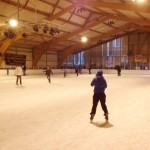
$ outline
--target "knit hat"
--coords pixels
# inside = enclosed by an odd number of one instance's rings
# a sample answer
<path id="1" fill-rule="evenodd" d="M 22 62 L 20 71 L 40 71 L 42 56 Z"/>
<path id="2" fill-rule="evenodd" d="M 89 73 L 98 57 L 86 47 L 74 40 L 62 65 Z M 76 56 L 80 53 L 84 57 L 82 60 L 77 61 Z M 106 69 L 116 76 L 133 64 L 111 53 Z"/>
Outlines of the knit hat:
<path id="1" fill-rule="evenodd" d="M 103 71 L 100 69 L 99 71 L 98 69 L 96 76 L 102 76 L 103 75 Z"/>

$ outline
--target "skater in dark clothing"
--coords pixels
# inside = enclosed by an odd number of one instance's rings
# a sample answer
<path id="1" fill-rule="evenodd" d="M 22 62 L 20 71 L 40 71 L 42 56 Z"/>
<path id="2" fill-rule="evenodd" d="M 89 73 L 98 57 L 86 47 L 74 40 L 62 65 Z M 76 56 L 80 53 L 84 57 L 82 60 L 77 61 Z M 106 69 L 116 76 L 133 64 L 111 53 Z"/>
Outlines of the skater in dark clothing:
<path id="1" fill-rule="evenodd" d="M 46 72 L 47 80 L 48 78 L 49 83 L 51 83 L 51 74 L 53 74 L 53 73 L 50 67 L 47 67 Z"/>
<path id="2" fill-rule="evenodd" d="M 89 70 L 89 74 L 91 74 L 91 71 L 92 67 L 91 66 L 87 69 Z"/>
<path id="3" fill-rule="evenodd" d="M 78 77 L 79 71 L 78 66 L 77 68 L 76 66 L 75 71 Z"/>
<path id="4" fill-rule="evenodd" d="M 121 67 L 118 65 L 116 65 L 115 68 L 117 70 L 118 76 L 121 76 Z"/>
<path id="5" fill-rule="evenodd" d="M 107 88 L 107 83 L 103 76 L 103 74 L 102 70 L 98 70 L 98 71 L 95 78 L 92 80 L 91 85 L 92 86 L 94 86 L 94 91 L 93 100 L 93 104 L 92 109 L 90 115 L 91 115 L 90 119 L 91 121 L 93 120 L 96 113 L 97 106 L 99 101 L 100 101 L 102 109 L 104 112 L 105 119 L 108 121 L 108 112 L 107 107 L 105 103 L 106 101 L 105 88 Z"/>
<path id="6" fill-rule="evenodd" d="M 26 76 L 26 65 L 23 65 L 22 71 L 23 69 L 23 75 Z"/>
<path id="7" fill-rule="evenodd" d="M 65 68 L 63 69 L 64 71 L 64 79 L 66 76 L 67 72 Z"/>

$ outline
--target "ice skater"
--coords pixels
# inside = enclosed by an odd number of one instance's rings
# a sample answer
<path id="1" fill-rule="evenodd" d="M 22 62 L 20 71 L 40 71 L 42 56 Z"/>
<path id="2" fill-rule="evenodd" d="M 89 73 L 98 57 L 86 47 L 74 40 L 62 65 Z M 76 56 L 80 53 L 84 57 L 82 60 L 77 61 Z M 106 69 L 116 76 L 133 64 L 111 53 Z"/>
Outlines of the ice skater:
<path id="1" fill-rule="evenodd" d="M 23 65 L 22 69 L 23 71 L 23 75 L 26 76 L 26 65 Z"/>
<path id="2" fill-rule="evenodd" d="M 79 68 L 77 67 L 76 66 L 75 70 L 77 77 L 79 73 Z"/>
<path id="3" fill-rule="evenodd" d="M 65 68 L 63 69 L 64 71 L 64 79 L 66 76 L 67 72 Z"/>
<path id="4" fill-rule="evenodd" d="M 47 80 L 48 78 L 49 83 L 51 83 L 51 74 L 53 74 L 53 73 L 50 67 L 47 67 L 46 72 Z"/>
<path id="5" fill-rule="evenodd" d="M 88 69 L 89 70 L 89 74 L 91 74 L 91 71 L 92 67 L 90 65 Z"/>
<path id="6" fill-rule="evenodd" d="M 92 109 L 90 115 L 91 115 L 90 118 L 91 122 L 93 120 L 96 113 L 97 106 L 99 101 L 100 101 L 102 109 L 103 110 L 106 121 L 108 121 L 108 112 L 107 107 L 105 103 L 106 103 L 106 99 L 105 90 L 107 87 L 107 83 L 103 76 L 103 72 L 102 70 L 98 70 L 95 78 L 92 80 L 91 85 L 92 86 L 94 86 L 93 104 Z"/>
<path id="7" fill-rule="evenodd" d="M 118 76 L 121 76 L 121 67 L 118 65 L 116 65 L 114 69 L 117 70 Z"/>
<path id="8" fill-rule="evenodd" d="M 17 86 L 19 81 L 20 81 L 20 85 L 22 85 L 22 79 L 23 71 L 21 67 L 21 66 L 18 65 L 15 70 L 16 80 L 16 84 Z"/>

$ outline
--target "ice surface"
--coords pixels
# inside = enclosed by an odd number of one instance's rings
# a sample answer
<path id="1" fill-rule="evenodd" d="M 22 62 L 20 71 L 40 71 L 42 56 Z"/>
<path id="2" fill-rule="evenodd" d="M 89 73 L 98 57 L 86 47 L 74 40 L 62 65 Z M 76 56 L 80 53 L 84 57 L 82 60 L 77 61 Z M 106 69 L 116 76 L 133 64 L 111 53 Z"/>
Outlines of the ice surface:
<path id="1" fill-rule="evenodd" d="M 116 75 L 108 75 L 104 74 L 108 84 L 108 88 L 106 89 L 107 103 L 106 103 L 110 114 L 109 117 L 110 118 L 109 123 L 106 124 L 100 105 L 98 105 L 97 112 L 92 124 L 89 119 L 92 103 L 93 87 L 90 86 L 90 83 L 94 76 L 94 75 L 83 74 L 78 76 L 74 75 L 69 75 L 65 78 L 61 75 L 52 75 L 52 84 L 49 83 L 45 76 L 27 76 L 23 77 L 23 86 L 16 86 L 15 84 L 16 76 L 0 76 L 0 150 L 150 150 L 150 76 L 146 75 L 145 76 L 123 75 L 119 77 Z"/>

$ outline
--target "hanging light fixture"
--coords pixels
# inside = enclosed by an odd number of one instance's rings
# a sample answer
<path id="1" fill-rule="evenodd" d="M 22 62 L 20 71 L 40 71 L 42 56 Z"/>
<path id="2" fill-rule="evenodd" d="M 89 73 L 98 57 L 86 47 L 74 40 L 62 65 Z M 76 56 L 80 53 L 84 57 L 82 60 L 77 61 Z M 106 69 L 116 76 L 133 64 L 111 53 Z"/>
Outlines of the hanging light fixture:
<path id="1" fill-rule="evenodd" d="M 8 20 L 10 21 L 8 22 L 11 27 L 15 27 L 19 24 L 18 23 L 15 19 L 10 19 L 12 20 Z"/>
<path id="2" fill-rule="evenodd" d="M 81 39 L 82 42 L 85 43 L 87 42 L 88 38 L 85 36 L 84 35 Z"/>
<path id="3" fill-rule="evenodd" d="M 47 33 L 49 29 L 47 25 L 45 25 L 43 29 L 43 32 L 46 34 Z"/>
<path id="4" fill-rule="evenodd" d="M 39 29 L 37 25 L 35 25 L 34 24 L 33 29 L 35 32 L 39 32 Z"/>
<path id="5" fill-rule="evenodd" d="M 9 31 L 5 31 L 4 34 L 6 38 L 11 38 L 12 39 L 16 37 L 16 34 L 11 30 L 7 30 Z"/>

